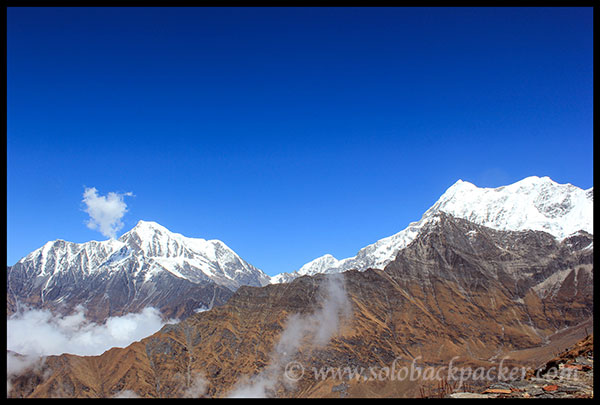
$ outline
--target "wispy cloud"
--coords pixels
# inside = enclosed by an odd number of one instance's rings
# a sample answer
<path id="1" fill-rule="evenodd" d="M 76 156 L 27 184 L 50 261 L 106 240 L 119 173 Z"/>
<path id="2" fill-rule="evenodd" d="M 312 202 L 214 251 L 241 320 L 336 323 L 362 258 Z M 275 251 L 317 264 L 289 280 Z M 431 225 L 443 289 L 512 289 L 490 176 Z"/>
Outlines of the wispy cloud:
<path id="1" fill-rule="evenodd" d="M 203 397 L 206 393 L 208 385 L 207 381 L 202 374 L 196 373 L 192 378 L 187 387 L 183 393 L 183 398 L 199 398 Z"/>
<path id="2" fill-rule="evenodd" d="M 123 390 L 113 396 L 112 398 L 141 398 L 137 393 L 131 390 Z"/>
<path id="3" fill-rule="evenodd" d="M 43 368 L 45 361 L 45 357 L 35 356 L 26 356 L 9 351 L 7 351 L 7 394 L 11 393 L 15 379 L 21 375 L 30 372 L 39 373 Z"/>
<path id="4" fill-rule="evenodd" d="M 320 287 L 325 297 L 319 310 L 309 315 L 294 314 L 289 317 L 271 356 L 269 365 L 248 381 L 238 383 L 229 394 L 229 397 L 245 397 L 250 398 L 267 397 L 271 395 L 273 390 L 281 383 L 289 387 L 293 386 L 295 381 L 286 378 L 284 371 L 303 345 L 307 345 L 311 348 L 321 347 L 327 344 L 331 338 L 339 329 L 341 320 L 351 315 L 350 303 L 345 288 L 343 274 L 333 274 L 326 277 Z"/>
<path id="5" fill-rule="evenodd" d="M 111 238 L 115 238 L 117 233 L 123 226 L 121 219 L 127 211 L 127 206 L 124 200 L 124 196 L 134 196 L 131 192 L 121 194 L 113 192 L 110 192 L 105 196 L 98 195 L 98 190 L 94 187 L 86 188 L 83 194 L 83 202 L 86 206 L 85 211 L 89 214 L 90 218 L 87 222 L 87 226 L 91 229 L 97 230 L 107 237 Z"/>

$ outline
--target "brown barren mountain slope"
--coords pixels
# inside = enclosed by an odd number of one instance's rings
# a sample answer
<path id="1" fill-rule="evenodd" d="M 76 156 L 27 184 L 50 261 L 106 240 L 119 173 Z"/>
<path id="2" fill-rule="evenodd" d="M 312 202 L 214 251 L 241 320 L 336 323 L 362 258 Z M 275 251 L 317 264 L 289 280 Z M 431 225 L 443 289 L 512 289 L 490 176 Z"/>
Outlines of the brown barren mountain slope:
<path id="1" fill-rule="evenodd" d="M 439 220 L 431 225 L 383 270 L 351 271 L 334 276 L 301 277 L 288 284 L 240 288 L 225 305 L 192 316 L 178 324 L 165 326 L 157 333 L 125 348 L 114 348 L 99 356 L 87 357 L 68 355 L 46 357 L 42 367 L 13 379 L 12 397 L 110 397 L 127 390 L 143 397 L 180 397 L 190 394 L 191 387 L 201 387 L 192 394 L 196 396 L 222 397 L 235 393 L 256 393 L 284 397 L 349 397 L 418 396 L 421 388 L 434 386 L 438 381 L 391 376 L 392 372 L 413 366 L 441 368 L 452 364 L 456 367 L 495 367 L 502 360 L 504 366 L 536 365 L 548 360 L 565 347 L 577 341 L 591 322 L 593 311 L 593 250 L 588 247 L 593 240 L 591 235 L 583 233 L 560 242 L 543 232 L 499 232 L 440 213 Z M 339 278 L 344 296 L 333 301 L 327 280 Z M 336 330 L 320 345 L 318 333 L 329 328 Z M 341 374 L 323 376 L 323 372 L 337 371 Z"/>

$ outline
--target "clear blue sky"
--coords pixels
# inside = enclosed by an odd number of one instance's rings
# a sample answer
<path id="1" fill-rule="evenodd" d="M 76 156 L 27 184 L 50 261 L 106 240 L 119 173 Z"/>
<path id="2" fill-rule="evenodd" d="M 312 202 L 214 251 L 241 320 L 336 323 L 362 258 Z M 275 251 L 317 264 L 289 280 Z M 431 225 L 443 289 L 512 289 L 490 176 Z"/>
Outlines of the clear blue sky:
<path id="1" fill-rule="evenodd" d="M 355 254 L 360 248 L 401 230 L 421 215 L 458 178 L 486 187 L 498 187 L 534 174 L 585 188 L 593 187 L 592 78 L 592 8 L 576 8 L 388 9 L 270 8 L 8 8 L 7 257 L 9 266 L 49 240 L 62 239 L 77 242 L 107 239 L 87 226 L 82 197 L 85 187 L 95 187 L 100 194 L 132 192 L 119 236 L 142 219 L 155 221 L 184 236 L 221 239 L 245 259 L 270 275 L 293 270 L 327 252 L 341 259 Z"/>

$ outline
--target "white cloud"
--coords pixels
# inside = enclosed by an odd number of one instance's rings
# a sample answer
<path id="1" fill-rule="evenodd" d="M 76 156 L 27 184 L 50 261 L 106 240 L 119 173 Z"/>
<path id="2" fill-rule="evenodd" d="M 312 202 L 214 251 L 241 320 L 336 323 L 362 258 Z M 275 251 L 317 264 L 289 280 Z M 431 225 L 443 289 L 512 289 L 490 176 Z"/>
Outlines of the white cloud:
<path id="1" fill-rule="evenodd" d="M 39 356 L 56 355 L 67 353 L 79 355 L 98 355 L 113 347 L 124 347 L 156 332 L 165 324 L 173 321 L 164 322 L 161 318 L 160 313 L 157 309 L 148 307 L 139 313 L 132 313 L 117 317 L 110 317 L 103 325 L 87 321 L 82 307 L 78 307 L 74 314 L 67 316 L 55 316 L 48 310 L 24 310 L 12 315 L 7 321 L 7 349 L 25 355 Z"/>
<path id="2" fill-rule="evenodd" d="M 124 200 L 124 196 L 134 196 L 131 192 L 121 194 L 113 192 L 109 192 L 106 196 L 99 196 L 96 187 L 86 188 L 83 194 L 83 203 L 86 205 L 85 212 L 89 214 L 90 218 L 87 222 L 87 226 L 91 229 L 98 230 L 105 236 L 111 238 L 115 238 L 117 233 L 123 226 L 121 219 L 127 211 L 127 206 Z"/>
<path id="3" fill-rule="evenodd" d="M 113 396 L 112 398 L 141 398 L 137 393 L 132 390 L 123 390 Z"/>
<path id="4" fill-rule="evenodd" d="M 201 373 L 196 373 L 193 377 L 188 383 L 187 387 L 183 393 L 183 398 L 199 398 L 203 397 L 206 393 L 208 387 L 208 383 Z"/>

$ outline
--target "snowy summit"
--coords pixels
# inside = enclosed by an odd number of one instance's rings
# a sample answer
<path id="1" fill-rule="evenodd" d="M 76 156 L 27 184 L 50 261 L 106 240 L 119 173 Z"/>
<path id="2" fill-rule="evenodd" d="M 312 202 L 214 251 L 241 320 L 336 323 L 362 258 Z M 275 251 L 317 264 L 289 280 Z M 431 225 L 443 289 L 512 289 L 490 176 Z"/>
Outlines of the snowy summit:
<path id="1" fill-rule="evenodd" d="M 471 183 L 459 180 L 448 189 L 431 208 L 427 210 L 420 220 L 409 224 L 407 228 L 394 235 L 382 239 L 360 250 L 356 256 L 339 260 L 328 254 L 313 260 L 292 273 L 283 273 L 272 278 L 272 283 L 286 282 L 303 275 L 312 275 L 320 273 L 335 273 L 355 269 L 363 271 L 369 268 L 383 268 L 396 257 L 397 253 L 415 239 L 423 226 L 435 219 L 437 213 L 442 212 L 470 221 L 476 224 L 499 230 L 512 231 L 534 230 L 546 232 L 561 240 L 581 230 L 593 234 L 593 188 L 585 190 L 569 184 L 559 184 L 547 177 L 530 176 L 513 184 L 496 188 L 480 188 Z"/>

